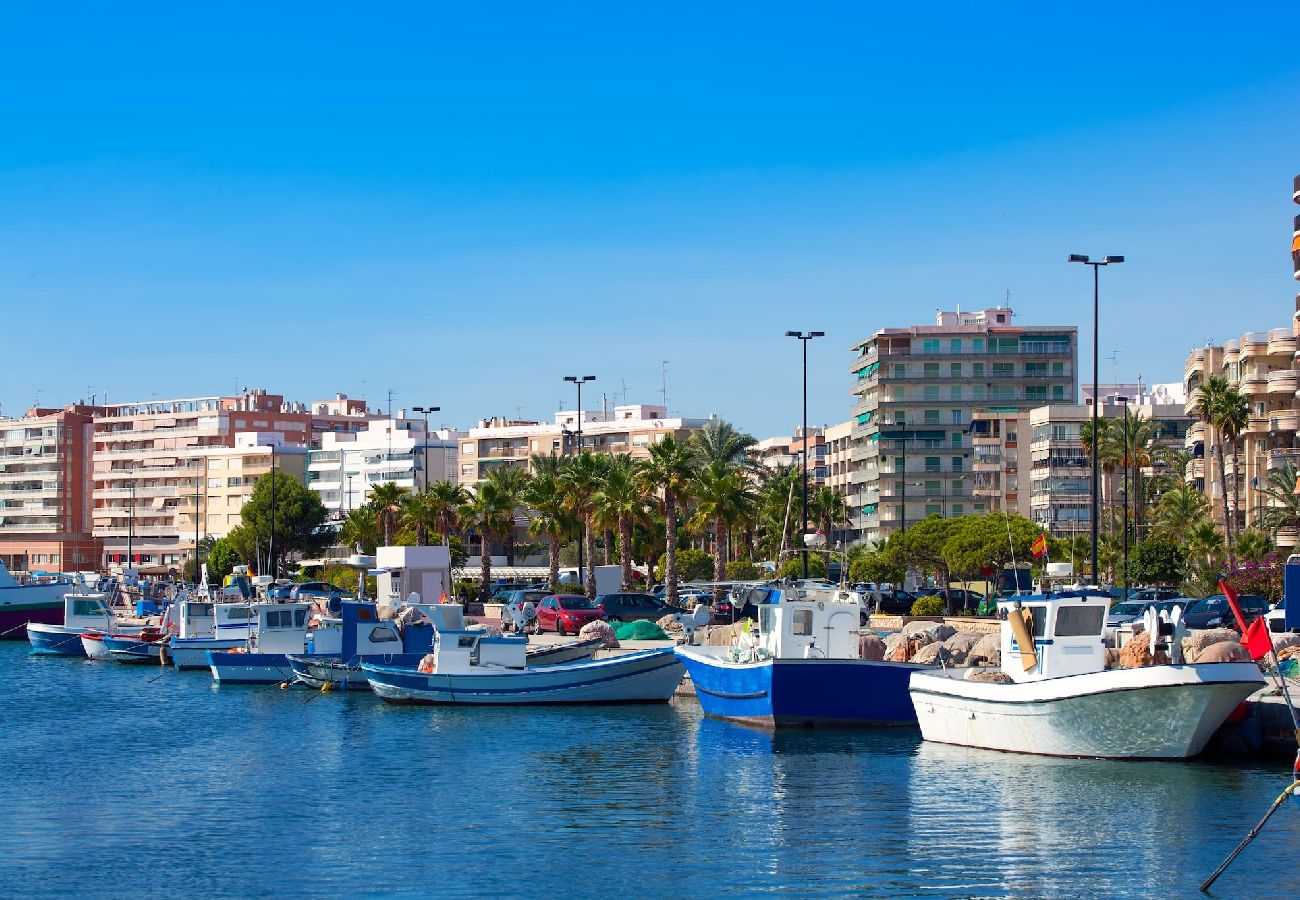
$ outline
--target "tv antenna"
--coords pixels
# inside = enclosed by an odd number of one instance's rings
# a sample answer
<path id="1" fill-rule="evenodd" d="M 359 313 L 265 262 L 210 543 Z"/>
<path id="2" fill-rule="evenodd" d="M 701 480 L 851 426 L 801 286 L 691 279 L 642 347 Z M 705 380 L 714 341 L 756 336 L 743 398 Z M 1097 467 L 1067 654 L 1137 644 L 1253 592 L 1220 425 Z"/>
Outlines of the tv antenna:
<path id="1" fill-rule="evenodd" d="M 668 359 L 661 362 L 661 381 L 662 385 L 661 390 L 662 402 L 666 413 L 668 405 L 668 397 L 666 377 L 669 365 Z"/>

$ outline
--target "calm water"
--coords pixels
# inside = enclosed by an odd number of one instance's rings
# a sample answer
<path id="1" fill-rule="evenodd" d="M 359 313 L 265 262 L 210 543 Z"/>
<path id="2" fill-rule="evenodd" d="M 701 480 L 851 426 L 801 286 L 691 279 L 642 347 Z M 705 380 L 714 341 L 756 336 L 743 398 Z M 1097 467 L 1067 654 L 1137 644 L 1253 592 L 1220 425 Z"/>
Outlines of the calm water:
<path id="1" fill-rule="evenodd" d="M 1271 767 L 1045 760 L 922 744 L 915 731 L 772 734 L 702 718 L 694 704 L 602 709 L 441 709 L 389 707 L 367 694 L 325 695 L 256 687 L 215 688 L 205 674 L 27 656 L 25 644 L 0 645 L 8 696 L 0 707 L 0 741 L 9 764 L 0 816 L 0 894 L 230 896 L 474 895 L 714 897 L 720 895 L 991 897 L 1188 897 L 1286 784 L 1286 763 Z M 1300 839 L 1300 809 L 1293 800 L 1218 883 L 1215 897 L 1300 896 L 1300 875 L 1292 861 Z"/>

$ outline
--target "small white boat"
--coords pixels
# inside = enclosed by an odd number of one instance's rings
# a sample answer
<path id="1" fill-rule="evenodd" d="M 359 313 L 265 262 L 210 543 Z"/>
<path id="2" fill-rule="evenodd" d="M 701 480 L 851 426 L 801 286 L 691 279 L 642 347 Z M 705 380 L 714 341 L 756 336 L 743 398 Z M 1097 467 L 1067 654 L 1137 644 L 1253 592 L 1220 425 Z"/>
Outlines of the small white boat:
<path id="1" fill-rule="evenodd" d="M 27 636 L 34 654 L 79 657 L 86 654 L 80 637 L 84 631 L 115 632 L 117 621 L 109 604 L 107 595 L 99 592 L 65 593 L 62 599 L 64 608 L 62 624 L 29 622 L 26 627 Z"/>
<path id="2" fill-rule="evenodd" d="M 178 632 L 170 641 L 168 652 L 174 667 L 182 670 L 209 669 L 207 651 L 228 651 L 245 646 L 256 629 L 257 615 L 251 603 L 215 603 L 206 598 L 181 601 L 177 624 Z"/>
<path id="3" fill-rule="evenodd" d="M 1008 678 L 1001 683 L 968 680 L 972 669 L 912 673 L 909 689 L 924 740 L 1013 752 L 1072 757 L 1171 759 L 1196 756 L 1241 701 L 1266 683 L 1254 662 L 1181 664 L 1181 622 L 1175 617 L 1151 618 L 1147 628 L 1153 648 L 1166 644 L 1172 663 L 1127 669 L 1106 669 L 1103 636 L 1110 598 L 1086 590 L 1016 598 L 998 603 L 1001 618 L 1001 670 Z"/>
<path id="4" fill-rule="evenodd" d="M 453 608 L 436 619 L 432 672 L 363 662 L 360 666 L 374 692 L 385 701 L 396 704 L 510 705 L 668 702 L 685 672 L 671 648 L 642 651 L 602 659 L 528 668 L 526 635 L 498 636 L 463 629 L 463 622 L 456 621 L 459 608 Z"/>
<path id="5" fill-rule="evenodd" d="M 257 622 L 255 631 L 244 646 L 226 650 L 206 650 L 206 657 L 214 680 L 218 683 L 242 683 L 263 684 L 284 682 L 292 679 L 293 672 L 287 658 L 288 654 L 302 654 L 306 651 L 308 623 L 312 605 L 305 603 L 282 603 L 269 602 L 251 604 Z"/>

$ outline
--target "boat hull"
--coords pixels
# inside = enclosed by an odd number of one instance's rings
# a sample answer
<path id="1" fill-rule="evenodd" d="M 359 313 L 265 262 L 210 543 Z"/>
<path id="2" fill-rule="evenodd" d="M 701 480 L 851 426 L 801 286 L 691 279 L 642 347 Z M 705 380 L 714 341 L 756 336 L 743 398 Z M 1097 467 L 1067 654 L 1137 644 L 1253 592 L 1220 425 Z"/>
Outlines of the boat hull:
<path id="1" fill-rule="evenodd" d="M 37 655 L 77 657 L 86 657 L 81 638 L 84 628 L 54 624 L 29 622 L 26 627 L 26 634 L 31 646 L 31 653 Z"/>
<path id="2" fill-rule="evenodd" d="M 145 663 L 160 664 L 165 642 L 158 640 L 142 640 L 139 635 L 121 635 L 109 634 L 103 636 L 102 640 L 110 658 L 123 663 Z"/>
<path id="3" fill-rule="evenodd" d="M 293 673 L 286 654 L 268 653 L 235 653 L 209 650 L 206 654 L 214 682 L 221 684 L 268 684 L 292 681 Z"/>
<path id="4" fill-rule="evenodd" d="M 449 674 L 427 673 L 366 663 L 362 665 L 373 691 L 385 701 L 396 704 L 445 705 L 574 705 L 668 702 L 683 674 L 682 666 L 670 649 L 643 651 L 600 660 L 548 666 L 535 669 L 503 669 L 492 673 Z"/>
<path id="5" fill-rule="evenodd" d="M 0 602 L 0 639 L 21 640 L 28 638 L 24 627 L 30 624 L 62 625 L 64 618 L 64 604 L 61 593 L 52 599 L 29 602 L 12 601 Z M 28 590 L 27 588 L 10 588 L 8 592 Z"/>
<path id="6" fill-rule="evenodd" d="M 1004 684 L 967 681 L 930 674 L 914 674 L 910 688 L 924 740 L 995 750 L 1053 756 L 1138 759 L 1180 759 L 1197 755 L 1240 702 L 1265 683 L 1256 664 L 1244 663 L 1174 665 L 1112 670 L 1038 681 Z"/>
<path id="7" fill-rule="evenodd" d="M 721 656 L 722 648 L 677 647 L 675 652 L 682 659 L 705 715 L 773 728 L 826 726 L 845 727 L 880 725 L 914 725 L 917 717 L 907 690 L 910 675 L 925 668 L 913 664 L 863 660 L 777 659 L 751 663 L 731 663 Z"/>
<path id="8" fill-rule="evenodd" d="M 168 649 L 173 666 L 181 670 L 208 670 L 210 665 L 207 656 L 209 650 L 223 652 L 244 646 L 248 641 L 243 638 L 233 638 L 229 639 L 211 638 L 183 639 L 173 638 Z"/>
<path id="9" fill-rule="evenodd" d="M 596 638 L 530 649 L 526 653 L 527 666 L 532 667 L 556 665 L 591 659 L 597 650 L 603 646 L 603 639 Z"/>

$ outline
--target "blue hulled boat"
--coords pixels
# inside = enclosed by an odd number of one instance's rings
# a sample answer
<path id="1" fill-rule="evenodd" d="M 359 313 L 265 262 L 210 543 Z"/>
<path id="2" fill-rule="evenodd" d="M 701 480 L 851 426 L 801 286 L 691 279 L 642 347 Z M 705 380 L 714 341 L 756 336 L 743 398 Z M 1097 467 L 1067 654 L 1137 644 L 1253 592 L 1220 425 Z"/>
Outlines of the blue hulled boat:
<path id="1" fill-rule="evenodd" d="M 701 706 L 706 715 L 771 727 L 914 725 L 917 717 L 907 689 L 911 673 L 926 666 L 861 659 L 858 635 L 862 606 L 850 593 L 832 589 L 762 588 L 758 604 L 758 628 L 743 631 L 734 647 L 679 646 L 675 650 L 691 678 Z"/>

